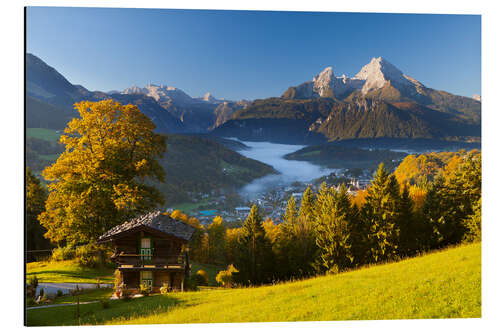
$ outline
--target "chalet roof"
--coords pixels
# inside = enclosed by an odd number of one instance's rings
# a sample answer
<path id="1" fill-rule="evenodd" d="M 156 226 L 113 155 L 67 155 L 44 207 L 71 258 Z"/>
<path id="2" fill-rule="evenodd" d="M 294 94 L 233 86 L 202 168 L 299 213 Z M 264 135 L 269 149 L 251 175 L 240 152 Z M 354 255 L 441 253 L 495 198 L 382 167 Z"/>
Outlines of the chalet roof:
<path id="1" fill-rule="evenodd" d="M 99 237 L 98 242 L 109 240 L 124 232 L 141 226 L 145 226 L 170 235 L 189 241 L 196 229 L 185 222 L 174 219 L 167 215 L 162 214 L 160 211 L 154 211 L 136 218 L 114 227 Z"/>

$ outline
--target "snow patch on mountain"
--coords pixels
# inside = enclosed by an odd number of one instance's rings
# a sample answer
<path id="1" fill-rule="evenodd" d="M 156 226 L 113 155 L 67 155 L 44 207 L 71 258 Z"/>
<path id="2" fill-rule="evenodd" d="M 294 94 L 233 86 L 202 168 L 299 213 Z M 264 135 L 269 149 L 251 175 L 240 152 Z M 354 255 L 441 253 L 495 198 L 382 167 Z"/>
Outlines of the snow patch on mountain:
<path id="1" fill-rule="evenodd" d="M 381 57 L 376 58 L 372 58 L 370 62 L 364 66 L 354 77 L 349 77 L 344 74 L 340 76 L 336 76 L 331 66 L 327 67 L 317 75 L 313 77 L 313 81 L 308 81 L 294 87 L 297 96 L 301 98 L 330 97 L 343 98 L 354 91 L 360 91 L 364 95 L 374 90 L 380 89 L 389 84 L 398 88 L 409 89 L 413 94 L 418 93 L 422 93 L 425 86 L 413 78 L 405 74 L 389 62 Z"/>
<path id="2" fill-rule="evenodd" d="M 355 79 L 364 80 L 365 82 L 361 90 L 363 94 L 365 94 L 371 91 L 384 87 L 388 82 L 393 85 L 411 86 L 420 87 L 424 86 L 420 82 L 404 74 L 397 68 L 382 57 L 374 58 L 367 65 L 363 66 L 360 72 L 354 76 Z"/>

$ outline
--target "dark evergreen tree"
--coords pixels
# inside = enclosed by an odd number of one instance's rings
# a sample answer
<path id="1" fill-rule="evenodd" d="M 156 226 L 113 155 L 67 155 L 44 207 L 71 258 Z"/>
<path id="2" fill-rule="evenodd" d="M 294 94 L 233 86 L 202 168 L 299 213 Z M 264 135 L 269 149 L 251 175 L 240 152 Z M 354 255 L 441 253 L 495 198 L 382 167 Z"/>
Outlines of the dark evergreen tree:
<path id="1" fill-rule="evenodd" d="M 316 241 L 319 251 L 319 260 L 324 269 L 330 272 L 338 272 L 343 270 L 352 265 L 354 258 L 351 249 L 351 235 L 352 217 L 351 206 L 345 185 L 343 184 L 338 192 L 333 193 L 323 191 L 318 199 L 321 204 L 316 216 Z"/>
<path id="2" fill-rule="evenodd" d="M 277 264 L 278 277 L 281 279 L 301 278 L 313 275 L 316 271 L 315 265 L 317 249 L 316 244 L 313 223 L 309 218 L 313 209 L 312 202 L 312 194 L 309 188 L 304 194 L 305 200 L 303 198 L 298 217 L 296 211 L 295 201 L 292 196 L 288 203 L 284 221 L 280 226 L 280 231 L 278 239 L 274 247 Z M 306 207 L 302 207 L 305 203 Z"/>
<path id="3" fill-rule="evenodd" d="M 285 211 L 284 220 L 287 223 L 293 225 L 296 223 L 297 219 L 297 211 L 295 199 L 294 200 L 293 194 L 288 201 L 287 206 Z"/>
<path id="4" fill-rule="evenodd" d="M 45 209 L 45 204 L 47 197 L 47 193 L 40 181 L 37 177 L 33 175 L 29 167 L 26 167 L 26 233 L 27 251 L 46 249 L 52 248 L 50 241 L 43 236 L 47 231 L 39 222 L 38 217 Z M 35 259 L 32 252 L 28 252 L 27 260 L 31 261 Z"/>
<path id="5" fill-rule="evenodd" d="M 398 204 L 400 200 L 399 193 L 399 185 L 394 175 L 389 175 L 382 162 L 381 163 L 367 191 L 366 203 L 364 205 L 362 211 L 362 217 L 367 233 L 367 245 L 369 249 L 368 259 L 373 262 L 377 262 L 396 259 L 397 255 L 399 237 L 398 218 L 399 220 Z"/>
<path id="6" fill-rule="evenodd" d="M 302 197 L 301 204 L 299 212 L 299 217 L 307 221 L 313 221 L 314 219 L 314 199 L 312 191 L 310 187 L 307 187 L 307 188 L 304 192 Z"/>
<path id="7" fill-rule="evenodd" d="M 398 225 L 400 230 L 399 245 L 399 254 L 404 257 L 411 256 L 417 253 L 419 249 L 420 239 L 420 231 L 416 223 L 418 221 L 415 217 L 413 209 L 414 205 L 409 192 L 408 185 L 405 184 L 400 198 L 398 210 L 399 215 L 398 218 Z"/>
<path id="8" fill-rule="evenodd" d="M 481 197 L 476 203 L 473 209 L 473 214 L 468 217 L 465 221 L 464 226 L 465 224 L 466 231 L 463 240 L 466 242 L 472 242 L 481 241 L 481 201 Z"/>
<path id="9" fill-rule="evenodd" d="M 241 233 L 238 240 L 237 250 L 235 256 L 235 266 L 239 272 L 235 274 L 235 280 L 240 283 L 245 285 L 252 284 L 256 285 L 271 282 L 274 276 L 274 260 L 270 241 L 265 236 L 265 231 L 262 224 L 263 220 L 256 205 L 253 205 L 249 214 L 242 227 Z"/>

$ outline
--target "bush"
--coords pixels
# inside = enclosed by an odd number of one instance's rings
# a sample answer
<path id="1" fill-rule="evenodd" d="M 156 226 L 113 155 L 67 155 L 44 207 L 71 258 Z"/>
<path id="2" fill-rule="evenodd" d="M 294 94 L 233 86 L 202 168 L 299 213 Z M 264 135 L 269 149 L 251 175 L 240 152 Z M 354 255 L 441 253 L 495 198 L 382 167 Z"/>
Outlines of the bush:
<path id="1" fill-rule="evenodd" d="M 54 249 L 53 248 L 51 259 L 55 261 L 57 261 L 70 260 L 75 258 L 75 250 L 70 247 L 59 247 Z"/>
<path id="2" fill-rule="evenodd" d="M 28 280 L 28 285 L 35 289 L 36 289 L 39 283 L 39 281 L 36 275 L 32 276 L 31 275 L 29 279 Z"/>
<path id="3" fill-rule="evenodd" d="M 232 264 L 227 267 L 227 269 L 219 272 L 216 277 L 216 281 L 221 285 L 227 288 L 231 288 L 234 284 L 233 277 L 233 273 L 237 273 L 238 271 Z"/>
<path id="4" fill-rule="evenodd" d="M 36 304 L 33 298 L 32 297 L 28 297 L 26 300 L 27 307 L 28 306 L 32 306 Z"/>
<path id="5" fill-rule="evenodd" d="M 56 295 L 56 297 L 62 297 L 63 295 L 63 294 L 62 290 L 58 289 Z"/>
<path id="6" fill-rule="evenodd" d="M 206 271 L 202 270 L 198 270 L 195 275 L 197 285 L 204 285 L 204 286 L 208 285 L 208 275 Z"/>
<path id="7" fill-rule="evenodd" d="M 75 252 L 75 256 L 79 265 L 85 267 L 95 268 L 96 267 L 103 264 L 98 253 L 99 249 L 94 244 L 88 244 L 83 246 L 78 247 Z"/>
<path id="8" fill-rule="evenodd" d="M 160 293 L 163 294 L 167 294 L 170 290 L 170 288 L 168 284 L 167 283 L 163 283 L 162 286 L 161 288 L 160 286 Z"/>
<path id="9" fill-rule="evenodd" d="M 151 288 L 149 287 L 144 283 L 140 285 L 140 293 L 144 295 L 145 296 L 149 296 L 149 295 L 151 292 Z"/>
<path id="10" fill-rule="evenodd" d="M 200 288 L 198 288 L 197 278 L 195 274 L 194 276 L 190 276 L 185 282 L 185 284 L 184 286 L 186 290 L 196 291 Z"/>

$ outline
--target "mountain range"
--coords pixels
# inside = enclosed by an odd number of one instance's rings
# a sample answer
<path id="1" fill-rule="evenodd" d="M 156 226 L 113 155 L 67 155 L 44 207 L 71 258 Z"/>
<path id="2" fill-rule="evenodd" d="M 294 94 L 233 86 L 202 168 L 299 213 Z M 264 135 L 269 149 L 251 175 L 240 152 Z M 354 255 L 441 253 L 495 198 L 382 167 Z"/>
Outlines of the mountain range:
<path id="1" fill-rule="evenodd" d="M 230 101 L 214 98 L 210 93 L 198 98 L 193 98 L 180 89 L 171 86 L 150 84 L 143 88 L 134 86 L 121 91 L 114 90 L 109 92 L 91 91 L 80 85 L 72 84 L 54 68 L 48 65 L 35 55 L 27 53 L 26 62 L 27 121 L 30 127 L 61 129 L 65 127 L 68 120 L 76 116 L 76 112 L 73 108 L 73 104 L 82 100 L 89 100 L 94 101 L 111 98 L 123 103 L 131 103 L 136 105 L 156 123 L 157 131 L 165 133 L 207 132 L 231 117 L 234 111 L 245 107 L 250 103 L 246 101 Z"/>
<path id="2" fill-rule="evenodd" d="M 481 106 L 480 97 L 470 98 L 456 95 L 427 87 L 417 80 L 405 74 L 386 60 L 380 57 L 374 58 L 353 77 L 335 76 L 332 67 L 327 67 L 311 80 L 289 88 L 278 98 L 256 100 L 245 108 L 234 113 L 231 119 L 214 130 L 214 135 L 233 136 L 248 140 L 271 140 L 283 142 L 289 141 L 305 143 L 315 143 L 322 140 L 333 141 L 337 140 L 369 138 L 404 138 L 413 139 L 420 138 L 446 140 L 465 140 L 478 139 L 481 134 Z"/>
<path id="3" fill-rule="evenodd" d="M 82 100 L 97 100 L 112 98 L 121 102 L 135 104 L 156 123 L 158 133 L 210 133 L 216 136 L 230 136 L 246 140 L 271 141 L 289 143 L 314 143 L 350 139 L 383 138 L 418 138 L 448 140 L 468 140 L 481 137 L 481 107 L 480 96 L 469 98 L 430 88 L 404 73 L 382 57 L 374 58 L 352 77 L 334 75 L 332 67 L 327 67 L 309 81 L 288 88 L 281 96 L 251 101 L 233 101 L 215 98 L 209 93 L 201 97 L 192 97 L 180 89 L 172 86 L 148 84 L 144 87 L 133 86 L 124 90 L 107 92 L 91 91 L 80 85 L 72 84 L 58 72 L 33 54 L 27 54 L 26 63 L 27 121 L 28 127 L 64 128 L 68 120 L 77 115 L 72 104 Z"/>

